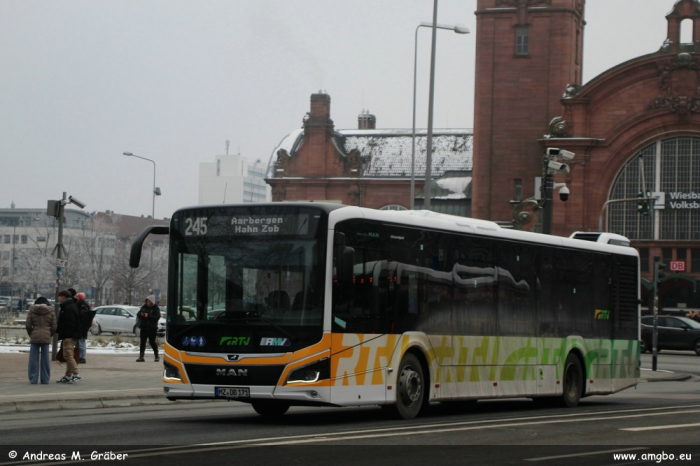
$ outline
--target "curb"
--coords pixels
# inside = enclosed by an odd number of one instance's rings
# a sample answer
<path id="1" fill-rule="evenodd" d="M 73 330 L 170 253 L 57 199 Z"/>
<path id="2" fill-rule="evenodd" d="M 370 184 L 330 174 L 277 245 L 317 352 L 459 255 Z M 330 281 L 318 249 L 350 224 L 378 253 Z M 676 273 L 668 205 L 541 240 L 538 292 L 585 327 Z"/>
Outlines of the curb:
<path id="1" fill-rule="evenodd" d="M 690 379 L 696 377 L 691 374 L 683 373 L 678 373 L 665 370 L 661 370 L 653 371 L 653 370 L 645 368 L 641 370 L 640 379 L 645 382 L 675 382 L 686 381 Z M 649 375 L 645 377 L 645 373 Z M 655 375 L 652 377 L 651 375 Z"/>
<path id="2" fill-rule="evenodd" d="M 30 401 L 0 402 L 0 414 L 5 414 L 20 413 L 38 411 L 110 408 L 150 405 L 161 405 L 178 403 L 180 401 L 169 401 L 161 394 L 154 395 L 140 395 L 120 397 L 102 397 L 58 400 L 46 401 L 42 402 Z M 201 402 L 211 402 L 211 400 L 195 400 Z"/>

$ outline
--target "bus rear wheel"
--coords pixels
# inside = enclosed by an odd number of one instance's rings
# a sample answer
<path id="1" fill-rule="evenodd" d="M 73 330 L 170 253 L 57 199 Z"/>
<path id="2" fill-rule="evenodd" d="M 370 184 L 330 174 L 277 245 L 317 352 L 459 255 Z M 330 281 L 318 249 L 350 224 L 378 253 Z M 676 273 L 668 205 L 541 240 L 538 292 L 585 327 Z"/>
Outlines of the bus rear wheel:
<path id="1" fill-rule="evenodd" d="M 286 413 L 291 406 L 287 403 L 281 402 L 274 400 L 262 400 L 260 401 L 255 401 L 251 403 L 254 410 L 259 414 L 265 417 L 273 418 L 280 417 Z"/>
<path id="2" fill-rule="evenodd" d="M 426 397 L 426 387 L 425 378 L 421 364 L 417 357 L 411 353 L 407 353 L 403 358 L 400 364 L 399 368 L 397 384 L 397 400 L 393 408 L 395 414 L 404 419 L 410 419 L 414 418 L 419 414 L 425 403 Z"/>
<path id="3" fill-rule="evenodd" d="M 567 357 L 564 367 L 563 388 L 563 393 L 560 399 L 560 403 L 562 406 L 571 408 L 577 406 L 583 393 L 583 372 L 579 358 L 571 352 Z"/>

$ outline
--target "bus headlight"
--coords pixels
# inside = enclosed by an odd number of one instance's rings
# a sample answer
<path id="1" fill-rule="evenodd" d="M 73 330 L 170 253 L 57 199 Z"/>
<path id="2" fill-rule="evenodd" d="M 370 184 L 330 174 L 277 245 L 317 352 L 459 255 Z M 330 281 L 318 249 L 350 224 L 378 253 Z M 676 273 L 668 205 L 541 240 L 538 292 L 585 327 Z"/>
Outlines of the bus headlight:
<path id="1" fill-rule="evenodd" d="M 164 363 L 164 378 L 169 379 L 173 379 L 181 381 L 182 379 L 178 368 L 171 364 L 166 361 Z"/>
<path id="2" fill-rule="evenodd" d="M 286 383 L 311 383 L 330 378 L 330 358 L 325 358 L 292 371 L 288 377 Z"/>

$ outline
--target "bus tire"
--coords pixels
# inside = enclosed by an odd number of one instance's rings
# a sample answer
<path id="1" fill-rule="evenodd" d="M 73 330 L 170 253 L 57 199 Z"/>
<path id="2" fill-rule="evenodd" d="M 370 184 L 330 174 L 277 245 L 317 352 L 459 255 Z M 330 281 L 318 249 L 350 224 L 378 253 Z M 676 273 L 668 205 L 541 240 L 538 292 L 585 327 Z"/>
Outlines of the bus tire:
<path id="1" fill-rule="evenodd" d="M 270 418 L 276 418 L 280 417 L 286 413 L 290 407 L 290 404 L 274 400 L 263 400 L 251 402 L 253 408 L 256 412 L 262 416 Z"/>
<path id="2" fill-rule="evenodd" d="M 420 413 L 426 403 L 426 381 L 420 361 L 413 353 L 406 353 L 402 359 L 399 368 L 397 382 L 397 400 L 395 405 L 392 405 L 394 413 L 399 417 L 405 419 L 413 419 Z"/>
<path id="3" fill-rule="evenodd" d="M 577 406 L 583 393 L 583 384 L 584 386 L 583 372 L 579 358 L 574 353 L 569 353 L 564 366 L 563 381 L 563 393 L 560 399 L 560 405 L 564 407 L 572 408 Z"/>

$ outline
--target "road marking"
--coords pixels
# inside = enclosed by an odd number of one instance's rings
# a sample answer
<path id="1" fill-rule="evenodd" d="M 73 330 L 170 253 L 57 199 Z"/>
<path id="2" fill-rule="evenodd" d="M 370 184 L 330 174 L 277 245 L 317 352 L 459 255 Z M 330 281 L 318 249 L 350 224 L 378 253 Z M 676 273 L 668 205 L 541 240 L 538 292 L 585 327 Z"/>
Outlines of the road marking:
<path id="1" fill-rule="evenodd" d="M 545 457 L 534 458 L 528 459 L 523 460 L 533 462 L 550 460 L 555 459 L 569 458 L 585 456 L 590 456 L 602 454 L 615 453 L 623 452 L 628 451 L 643 450 L 650 449 L 646 447 L 637 447 L 635 448 L 621 449 L 600 451 L 583 453 L 562 455 Z"/>
<path id="2" fill-rule="evenodd" d="M 396 437 L 410 435 L 427 435 L 483 429 L 495 429 L 499 428 L 595 421 L 696 413 L 700 413 L 700 404 L 685 407 L 648 408 L 613 411 L 614 416 L 601 416 L 611 411 L 603 411 L 591 413 L 580 413 L 552 416 L 541 416 L 506 419 L 497 419 L 411 426 L 396 426 L 379 429 L 359 430 L 325 434 L 327 438 L 322 438 L 315 434 L 262 438 L 200 444 L 170 446 L 121 451 L 117 453 L 128 453 L 130 459 L 154 456 L 236 449 L 265 446 L 302 444 Z M 0 466 L 15 465 L 17 462 L 0 462 Z M 673 411 L 649 413 L 648 411 L 665 409 Z M 64 464 L 78 464 L 77 460 L 61 463 Z M 595 417 L 581 419 L 582 416 L 590 416 L 592 413 Z M 630 414 L 639 411 L 645 411 L 641 414 Z M 48 463 L 27 463 L 31 464 L 50 464 Z M 682 408 L 697 408 L 682 410 Z"/>
<path id="3" fill-rule="evenodd" d="M 427 426 L 421 427 L 428 430 L 416 430 L 409 432 L 396 432 L 397 429 L 387 429 L 387 432 L 383 433 L 367 431 L 360 431 L 357 436 L 355 433 L 340 433 L 337 437 L 324 439 L 314 438 L 308 438 L 312 436 L 300 436 L 296 439 L 290 438 L 284 438 L 278 441 L 273 441 L 267 442 L 261 439 L 260 441 L 266 443 L 256 443 L 256 445 L 262 445 L 266 446 L 321 442 L 332 442 L 373 438 L 384 438 L 411 435 L 432 435 L 442 433 L 460 432 L 473 430 L 496 429 L 510 427 L 517 427 L 552 424 L 559 424 L 579 422 L 605 421 L 613 419 L 626 419 L 644 417 L 700 413 L 700 410 L 688 410 L 663 413 L 637 414 L 633 415 L 594 417 L 583 419 L 573 419 L 551 420 L 532 422 L 512 422 L 493 425 L 476 425 L 460 427 L 431 429 Z M 226 444 L 224 441 L 216 445 Z"/>
<path id="4" fill-rule="evenodd" d="M 700 426 L 700 423 L 696 423 L 692 424 L 671 425 L 661 426 L 642 427 L 632 428 L 622 428 L 619 430 L 628 431 L 632 431 L 636 432 L 641 431 L 660 430 L 665 429 L 684 428 L 689 427 L 695 427 Z"/>

